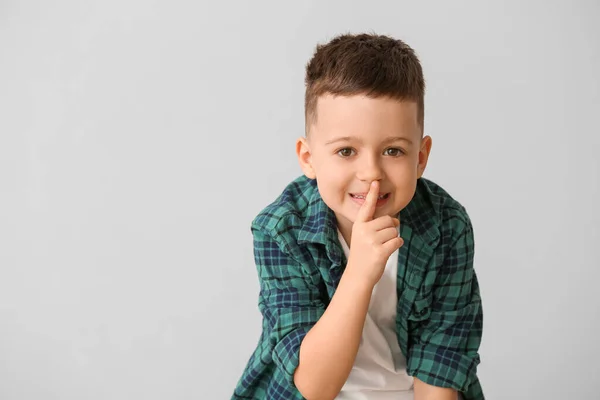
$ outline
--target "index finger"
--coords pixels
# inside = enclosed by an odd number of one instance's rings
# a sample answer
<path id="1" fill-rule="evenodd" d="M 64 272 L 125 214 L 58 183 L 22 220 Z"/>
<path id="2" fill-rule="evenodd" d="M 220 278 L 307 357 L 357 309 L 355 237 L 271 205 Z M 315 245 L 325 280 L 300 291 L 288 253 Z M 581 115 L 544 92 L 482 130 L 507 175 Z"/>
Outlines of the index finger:
<path id="1" fill-rule="evenodd" d="M 369 191 L 367 194 L 364 202 L 361 206 L 358 212 L 357 217 L 357 221 L 366 222 L 372 220 L 375 212 L 377 200 L 379 193 L 379 181 L 373 181 L 370 186 Z"/>

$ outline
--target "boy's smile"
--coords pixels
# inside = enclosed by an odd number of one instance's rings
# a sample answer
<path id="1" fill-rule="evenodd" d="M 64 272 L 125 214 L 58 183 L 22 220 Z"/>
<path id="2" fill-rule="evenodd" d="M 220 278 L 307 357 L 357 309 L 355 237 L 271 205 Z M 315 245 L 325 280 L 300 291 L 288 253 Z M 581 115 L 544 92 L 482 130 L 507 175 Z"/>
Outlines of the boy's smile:
<path id="1" fill-rule="evenodd" d="M 347 96 L 335 96 L 328 94 L 318 98 L 315 121 L 307 127 L 307 137 L 298 138 L 296 149 L 301 168 L 307 177 L 316 180 L 319 191 L 324 201 L 335 213 L 339 228 L 346 242 L 350 243 L 352 226 L 372 180 L 380 180 L 380 192 L 374 219 L 384 215 L 396 216 L 411 200 L 415 192 L 417 179 L 421 177 L 426 166 L 431 146 L 430 136 L 422 137 L 422 129 L 419 125 L 417 115 L 417 103 L 410 101 L 400 101 L 386 97 L 372 98 L 363 95 Z"/>
<path id="2" fill-rule="evenodd" d="M 365 200 L 366 196 L 366 193 L 362 192 L 360 193 L 350 193 L 349 195 L 359 206 L 363 204 Z M 376 207 L 380 207 L 387 203 L 388 200 L 390 196 L 390 192 L 380 192 L 377 203 L 376 202 Z"/>

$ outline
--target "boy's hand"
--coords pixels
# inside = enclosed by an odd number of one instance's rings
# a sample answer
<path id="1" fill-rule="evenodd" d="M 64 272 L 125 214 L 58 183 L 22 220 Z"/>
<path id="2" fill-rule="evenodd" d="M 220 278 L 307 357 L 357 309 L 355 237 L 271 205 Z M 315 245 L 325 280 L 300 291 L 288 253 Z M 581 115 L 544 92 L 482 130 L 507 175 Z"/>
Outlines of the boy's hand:
<path id="1" fill-rule="evenodd" d="M 352 228 L 350 253 L 346 270 L 373 286 L 378 282 L 382 275 L 388 259 L 392 253 L 403 245 L 403 240 L 399 237 L 397 228 L 400 223 L 399 219 L 385 215 L 373 220 L 379 191 L 379 181 L 373 181 L 365 200 L 358 212 L 357 216 Z"/>

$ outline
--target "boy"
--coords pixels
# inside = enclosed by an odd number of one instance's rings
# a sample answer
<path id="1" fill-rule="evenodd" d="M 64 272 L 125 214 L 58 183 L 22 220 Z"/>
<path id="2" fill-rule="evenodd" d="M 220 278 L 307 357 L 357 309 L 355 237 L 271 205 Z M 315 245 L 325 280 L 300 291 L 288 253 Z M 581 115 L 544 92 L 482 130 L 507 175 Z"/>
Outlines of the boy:
<path id="1" fill-rule="evenodd" d="M 263 333 L 234 392 L 233 399 L 363 399 L 367 400 L 484 399 L 476 372 L 483 317 L 478 284 L 473 267 L 473 229 L 465 209 L 440 187 L 423 177 L 433 141 L 423 134 L 425 85 L 421 65 L 413 50 L 403 42 L 386 36 L 347 33 L 319 46 L 306 68 L 305 122 L 307 134 L 297 140 L 296 153 L 304 175 L 291 182 L 274 202 L 261 211 L 252 224 L 255 260 L 260 282 L 259 308 L 263 316 Z"/>

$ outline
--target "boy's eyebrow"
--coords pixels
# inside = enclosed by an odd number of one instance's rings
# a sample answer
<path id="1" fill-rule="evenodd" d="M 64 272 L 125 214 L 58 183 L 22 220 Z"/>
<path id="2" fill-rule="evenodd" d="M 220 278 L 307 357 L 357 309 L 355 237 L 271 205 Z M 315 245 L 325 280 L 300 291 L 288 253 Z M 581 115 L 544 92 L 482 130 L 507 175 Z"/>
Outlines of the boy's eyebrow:
<path id="1" fill-rule="evenodd" d="M 392 137 L 388 137 L 381 143 L 386 144 L 392 143 L 398 141 L 404 141 L 411 145 L 412 145 L 412 141 L 409 139 L 404 137 L 398 136 L 390 136 Z M 326 146 L 337 142 L 354 140 L 360 142 L 361 142 L 361 140 L 357 138 L 349 136 L 345 136 L 343 137 L 339 137 L 326 142 Z"/>

